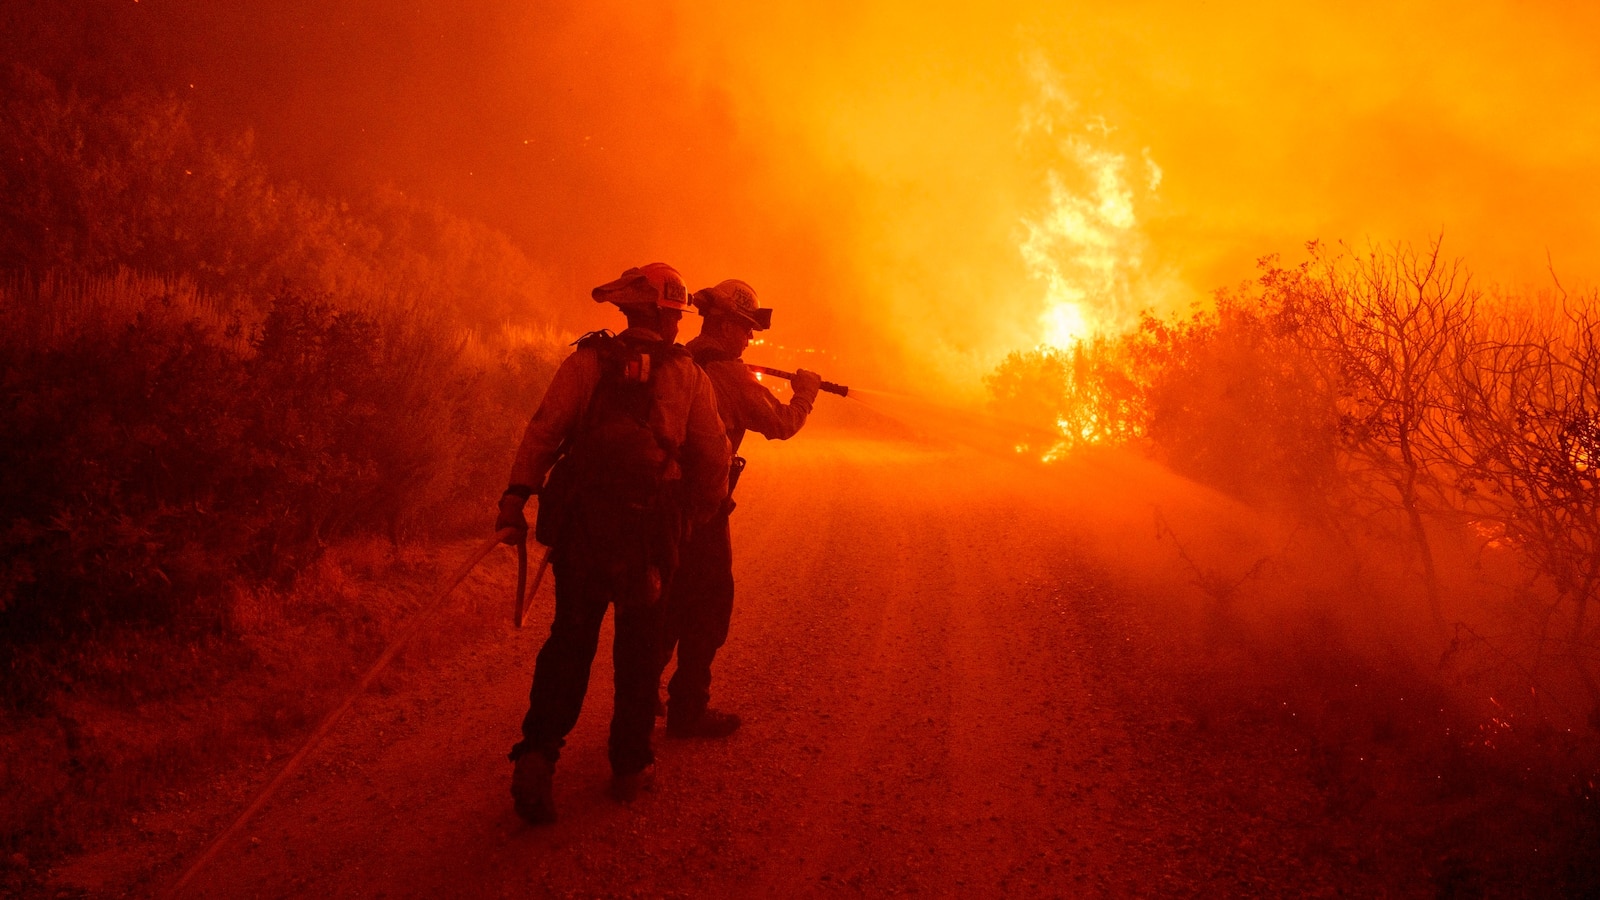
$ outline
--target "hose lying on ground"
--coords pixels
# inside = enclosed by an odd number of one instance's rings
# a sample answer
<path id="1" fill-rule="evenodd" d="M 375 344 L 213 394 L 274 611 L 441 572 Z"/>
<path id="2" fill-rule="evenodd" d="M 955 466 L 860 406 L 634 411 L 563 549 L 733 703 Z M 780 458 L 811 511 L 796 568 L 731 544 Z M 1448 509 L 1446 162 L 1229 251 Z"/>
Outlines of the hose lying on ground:
<path id="1" fill-rule="evenodd" d="M 373 680 L 418 633 L 439 610 L 447 598 L 484 557 L 506 538 L 516 533 L 514 529 L 508 528 L 502 530 L 475 550 L 468 560 L 459 568 L 441 590 L 415 615 L 407 628 L 392 642 L 342 703 L 325 717 L 299 750 L 224 832 L 219 835 L 172 886 L 169 896 L 178 896 L 194 877 L 248 822 L 299 769 L 306 759 L 367 689 Z"/>

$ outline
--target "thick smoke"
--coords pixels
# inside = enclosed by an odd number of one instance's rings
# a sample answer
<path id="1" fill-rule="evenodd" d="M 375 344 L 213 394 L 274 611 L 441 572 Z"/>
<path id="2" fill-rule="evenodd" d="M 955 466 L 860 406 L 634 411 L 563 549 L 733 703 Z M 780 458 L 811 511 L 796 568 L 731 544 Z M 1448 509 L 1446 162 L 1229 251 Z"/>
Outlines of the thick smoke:
<path id="1" fill-rule="evenodd" d="M 1036 343 L 1043 292 L 1019 250 L 1049 193 L 1052 161 L 1030 149 L 1023 111 L 1040 99 L 1030 60 L 1050 59 L 1063 93 L 1109 125 L 1135 168 L 1145 147 L 1164 172 L 1159 198 L 1142 221 L 1144 265 L 1173 273 L 1167 302 L 1180 306 L 1248 276 L 1258 256 L 1292 252 L 1305 240 L 1419 239 L 1442 230 L 1487 281 L 1539 281 L 1551 260 L 1566 283 L 1593 279 L 1597 239 L 1600 63 L 1589 48 L 1595 13 L 1504 4 L 1461 11 L 1446 4 L 1260 8 L 1258 4 L 1008 4 L 932 9 L 922 5 L 686 3 L 644 8 L 621 4 L 307 2 L 265 5 L 86 0 L 4 11 L 4 55 L 95 91 L 146 85 L 190 99 L 204 119 L 225 130 L 253 129 L 263 156 L 287 175 L 333 195 L 387 182 L 504 230 L 551 274 L 551 309 L 568 328 L 596 324 L 585 290 L 631 263 L 665 258 L 698 283 L 743 276 L 780 312 L 776 344 L 830 349 L 839 377 L 976 395 L 979 376 L 1011 350 Z"/>

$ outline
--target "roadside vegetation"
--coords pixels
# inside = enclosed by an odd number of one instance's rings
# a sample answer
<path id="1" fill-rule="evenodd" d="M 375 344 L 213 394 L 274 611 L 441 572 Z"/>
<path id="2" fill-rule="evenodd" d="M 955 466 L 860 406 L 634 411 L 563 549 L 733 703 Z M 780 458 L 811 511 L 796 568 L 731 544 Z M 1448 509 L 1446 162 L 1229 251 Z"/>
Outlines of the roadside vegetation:
<path id="1" fill-rule="evenodd" d="M 567 344 L 541 317 L 548 281 L 503 235 L 394 190 L 326 199 L 273 176 L 243 136 L 199 134 L 182 103 L 162 96 L 80 96 L 27 69 L 0 71 L 0 377 L 0 852 L 10 863 L 1 886 L 30 885 L 32 863 L 80 848 L 92 833 L 302 735 L 431 585 L 438 546 L 485 530 L 512 445 Z M 1214 305 L 1070 347 L 1013 353 L 988 379 L 996 411 L 1060 436 L 1027 452 L 1049 459 L 1104 447 L 1131 449 L 1283 523 L 1284 544 L 1241 562 L 1210 546 L 1192 523 L 1155 520 L 1213 616 L 1207 638 L 1264 662 L 1264 644 L 1241 626 L 1245 594 L 1314 595 L 1341 625 L 1365 618 L 1404 653 L 1360 655 L 1327 628 L 1319 652 L 1278 658 L 1301 683 L 1283 709 L 1308 711 L 1333 803 L 1353 811 L 1400 790 L 1361 768 L 1406 735 L 1454 803 L 1518 772 L 1540 803 L 1505 816 L 1519 822 L 1577 818 L 1600 835 L 1600 336 L 1600 297 L 1487 294 L 1436 245 L 1351 251 L 1315 245 L 1302 265 L 1264 261 L 1257 282 L 1219 293 Z M 1195 675 L 1201 723 L 1250 690 Z M 1376 686 L 1386 680 L 1448 714 L 1427 724 Z M 1440 864 L 1444 887 L 1469 866 Z"/>
<path id="2" fill-rule="evenodd" d="M 305 725 L 317 701 L 376 651 L 408 600 L 350 585 L 380 577 L 416 580 L 427 570 L 425 543 L 483 531 L 484 520 L 462 521 L 462 510 L 490 510 L 514 442 L 566 344 L 541 318 L 543 280 L 538 268 L 493 230 L 386 189 L 358 199 L 326 200 L 271 176 L 244 138 L 199 135 L 182 104 L 167 97 L 80 97 L 23 68 L 0 73 L 0 322 L 0 641 L 0 851 L 25 858 L 67 850 L 98 825 Z M 152 728 L 134 709 L 181 710 L 211 703 L 208 727 Z M 298 697 L 288 712 L 269 698 Z"/>
<path id="3" fill-rule="evenodd" d="M 1308 261 L 1290 269 L 1265 259 L 1258 283 L 1219 293 L 1214 307 L 1167 319 L 1147 315 L 1134 332 L 1092 339 L 1066 350 L 1047 348 L 1013 354 L 987 379 L 994 404 L 1008 415 L 1054 425 L 1061 441 L 1046 454 L 1104 445 L 1127 447 L 1154 457 L 1178 473 L 1321 531 L 1352 554 L 1373 551 L 1350 540 L 1357 532 L 1376 538 L 1409 566 L 1427 616 L 1458 650 L 1470 624 L 1443 597 L 1464 575 L 1475 579 L 1487 554 L 1517 570 L 1532 614 L 1518 643 L 1528 670 L 1565 683 L 1540 702 L 1563 702 L 1600 728 L 1600 624 L 1594 610 L 1600 594 L 1600 295 L 1486 296 L 1475 287 L 1463 263 L 1445 258 L 1438 242 L 1421 250 L 1401 245 L 1358 253 L 1311 244 Z M 1470 573 L 1441 571 L 1440 544 L 1472 544 L 1478 560 Z"/>
<path id="4" fill-rule="evenodd" d="M 1409 756 L 1413 783 L 1435 787 L 1392 824 L 1428 822 L 1441 836 L 1441 895 L 1469 889 L 1485 861 L 1541 834 L 1545 856 L 1509 861 L 1500 876 L 1514 878 L 1519 867 L 1572 866 L 1550 877 L 1580 892 L 1595 889 L 1592 854 L 1600 848 L 1600 385 L 1600 297 L 1560 289 L 1518 295 L 1485 290 L 1435 241 L 1425 246 L 1333 247 L 1313 243 L 1298 266 L 1265 258 L 1257 281 L 1218 293 L 1213 306 L 1170 317 L 1145 316 L 1136 330 L 1074 345 L 1014 353 L 987 378 L 996 411 L 1056 431 L 1055 444 L 1024 448 L 1047 459 L 1111 447 L 1137 452 L 1252 509 L 1269 537 L 1229 547 L 1204 523 L 1171 524 L 1158 508 L 1155 524 L 1206 611 L 1201 641 L 1220 657 L 1242 659 L 1274 706 L 1299 710 L 1310 741 L 1330 756 L 1330 800 L 1345 803 L 1373 761 Z M 1395 784 L 1361 793 L 1355 806 L 1377 816 L 1399 796 Z M 1475 845 L 1481 858 L 1459 855 Z"/>

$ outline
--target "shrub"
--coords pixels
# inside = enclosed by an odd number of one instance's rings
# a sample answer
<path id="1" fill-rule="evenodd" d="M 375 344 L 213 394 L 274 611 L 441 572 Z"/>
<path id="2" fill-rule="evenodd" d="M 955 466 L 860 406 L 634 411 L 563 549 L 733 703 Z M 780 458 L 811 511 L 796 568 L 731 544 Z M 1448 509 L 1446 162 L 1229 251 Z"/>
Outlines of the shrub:
<path id="1" fill-rule="evenodd" d="M 516 439 L 563 346 L 550 331 L 505 324 L 538 313 L 543 275 L 505 236 L 390 188 L 334 202 L 272 177 L 255 155 L 249 135 L 220 139 L 193 129 L 184 103 L 148 93 L 98 98 L 63 89 L 32 70 L 12 65 L 0 78 L 0 302 L 0 407 L 9 435 L 0 449 L 0 649 L 130 624 L 220 626 L 219 597 L 232 581 L 287 583 L 334 539 L 353 534 L 440 533 L 491 505 Z"/>
<path id="2" fill-rule="evenodd" d="M 11 426 L 0 449 L 0 620 L 8 642 L 74 634 L 118 624 L 163 624 L 186 620 L 215 625 L 221 612 L 209 602 L 234 578 L 288 582 L 335 537 L 367 532 L 394 535 L 415 526 L 430 509 L 460 504 L 463 494 L 482 501 L 503 475 L 517 432 L 554 363 L 550 343 L 479 342 L 468 361 L 465 340 L 441 318 L 398 306 L 340 310 L 328 297 L 284 289 L 258 322 L 226 318 L 185 283 L 123 275 L 115 279 L 50 279 L 0 290 L 0 320 L 12 326 L 0 338 L 0 413 Z"/>
<path id="3" fill-rule="evenodd" d="M 423 297 L 455 322 L 482 329 L 537 311 L 549 279 L 501 233 L 388 187 L 337 202 L 313 196 L 295 184 L 273 178 L 257 158 L 249 134 L 222 140 L 195 132 L 186 105 L 173 98 L 140 94 L 100 99 L 62 90 L 38 73 L 14 66 L 0 71 L 0 195 L 0 272 L 112 274 L 119 268 L 186 277 L 211 296 L 263 306 L 286 280 L 303 290 L 338 297 Z"/>
<path id="4" fill-rule="evenodd" d="M 1264 258 L 1257 284 L 1219 293 L 1213 308 L 1167 319 L 1144 316 L 1137 331 L 1097 338 L 1066 349 L 1013 354 L 987 379 L 997 407 L 1063 434 L 1057 449 L 1101 441 L 1139 448 L 1184 474 L 1248 501 L 1291 505 L 1299 516 L 1338 532 L 1376 530 L 1397 536 L 1419 566 L 1429 611 L 1443 636 L 1448 632 L 1431 532 L 1448 529 L 1458 541 L 1479 540 L 1485 550 L 1515 550 L 1528 581 L 1546 584 L 1550 599 L 1515 621 L 1512 639 L 1531 673 L 1552 657 L 1563 661 L 1600 721 L 1600 630 L 1590 609 L 1600 596 L 1600 329 L 1594 317 L 1599 296 L 1538 302 L 1506 298 L 1485 302 L 1461 262 L 1445 260 L 1437 240 L 1420 251 L 1406 245 L 1333 253 L 1313 242 L 1307 262 L 1290 269 Z"/>
<path id="5" fill-rule="evenodd" d="M 1057 432 L 1061 439 L 1046 457 L 1094 443 L 1138 447 L 1192 478 L 1247 499 L 1276 500 L 1324 495 L 1332 478 L 1333 396 L 1289 334 L 1293 324 L 1260 295 L 1220 293 L 1215 309 L 1168 320 L 1144 314 L 1137 329 L 1120 335 L 1100 336 L 1065 349 L 1046 348 L 1012 354 L 985 380 L 997 412 Z"/>

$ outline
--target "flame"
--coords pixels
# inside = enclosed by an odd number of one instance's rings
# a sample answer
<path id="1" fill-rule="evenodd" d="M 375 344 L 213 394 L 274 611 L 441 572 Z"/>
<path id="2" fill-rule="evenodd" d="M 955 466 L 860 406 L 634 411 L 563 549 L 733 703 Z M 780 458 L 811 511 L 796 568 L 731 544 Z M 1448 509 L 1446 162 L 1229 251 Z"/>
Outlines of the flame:
<path id="1" fill-rule="evenodd" d="M 1502 549 L 1514 546 L 1515 540 L 1508 532 L 1504 523 L 1480 520 L 1472 520 L 1467 523 L 1468 527 L 1483 540 L 1483 547 L 1491 549 Z"/>
<path id="2" fill-rule="evenodd" d="M 1096 333 L 1130 326 L 1138 307 L 1137 286 L 1142 278 L 1146 240 L 1136 213 L 1135 163 L 1111 141 L 1117 129 L 1100 116 L 1083 117 L 1047 61 L 1037 56 L 1029 67 L 1040 99 L 1023 109 L 1023 133 L 1047 140 L 1056 162 L 1045 174 L 1048 205 L 1037 217 L 1023 218 L 1025 236 L 1019 248 L 1031 277 L 1045 284 L 1044 307 L 1039 317 L 1041 345 L 1064 350 Z M 1145 147 L 1138 156 L 1145 173 L 1143 191 L 1153 197 L 1164 175 Z"/>
<path id="3" fill-rule="evenodd" d="M 1039 321 L 1039 348 L 1065 352 L 1097 334 L 1119 331 L 1133 326 L 1139 309 L 1155 301 L 1144 270 L 1147 241 L 1138 216 L 1140 201 L 1153 199 L 1165 175 L 1146 146 L 1133 158 L 1117 146 L 1117 129 L 1102 116 L 1083 114 L 1046 59 L 1035 57 L 1029 66 L 1038 99 L 1023 108 L 1022 134 L 1043 140 L 1051 162 L 1043 177 L 1047 201 L 1037 215 L 1022 219 L 1025 234 L 1018 248 L 1031 277 L 1045 286 Z M 1089 409 L 1079 422 L 1060 417 L 1054 424 L 1060 438 L 1040 454 L 1046 464 L 1063 458 L 1073 447 L 1101 442 L 1105 437 L 1105 426 Z M 1025 444 L 1017 446 L 1018 453 L 1032 452 Z"/>

